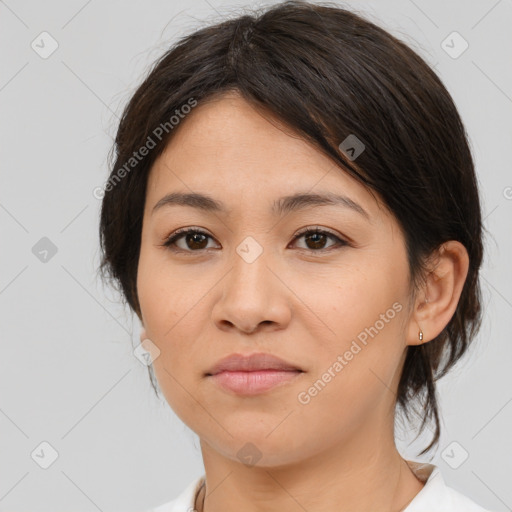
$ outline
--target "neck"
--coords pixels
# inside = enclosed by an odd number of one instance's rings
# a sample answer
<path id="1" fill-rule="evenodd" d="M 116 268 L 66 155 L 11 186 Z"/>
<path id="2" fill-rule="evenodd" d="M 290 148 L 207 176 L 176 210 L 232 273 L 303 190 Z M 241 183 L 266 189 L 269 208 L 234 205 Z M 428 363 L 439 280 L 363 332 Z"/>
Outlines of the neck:
<path id="1" fill-rule="evenodd" d="M 363 438 L 358 443 L 349 443 L 352 449 L 345 447 L 332 448 L 300 462 L 283 466 L 249 467 L 221 456 L 202 440 L 201 444 L 205 466 L 205 484 L 198 497 L 196 507 L 199 512 L 228 512 L 242 510 L 249 512 L 264 511 L 269 512 L 295 509 L 313 511 L 320 510 L 328 512 L 399 512 L 404 510 L 424 485 L 415 475 L 393 445 L 393 449 L 384 450 L 381 438 L 373 445 Z"/>

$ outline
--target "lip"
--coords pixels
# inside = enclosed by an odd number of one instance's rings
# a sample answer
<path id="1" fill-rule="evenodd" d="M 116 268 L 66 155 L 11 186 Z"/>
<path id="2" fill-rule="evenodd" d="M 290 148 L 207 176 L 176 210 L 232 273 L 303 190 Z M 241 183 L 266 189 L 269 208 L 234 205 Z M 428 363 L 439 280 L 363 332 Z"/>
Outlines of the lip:
<path id="1" fill-rule="evenodd" d="M 270 354 L 260 353 L 247 356 L 240 354 L 233 354 L 219 361 L 206 375 L 223 389 L 239 395 L 257 395 L 292 381 L 304 372 L 301 368 Z"/>
<path id="2" fill-rule="evenodd" d="M 256 353 L 247 356 L 242 354 L 232 354 L 220 360 L 207 372 L 206 376 L 211 376 L 225 371 L 230 372 L 254 372 L 266 370 L 293 371 L 297 371 L 304 372 L 301 368 L 278 357 L 267 353 Z"/>
<path id="3" fill-rule="evenodd" d="M 258 371 L 223 371 L 209 377 L 214 382 L 225 390 L 232 392 L 238 395 L 243 395 L 248 396 L 261 394 L 276 387 L 281 386 L 294 380 L 304 373 L 299 370 L 260 370 Z"/>

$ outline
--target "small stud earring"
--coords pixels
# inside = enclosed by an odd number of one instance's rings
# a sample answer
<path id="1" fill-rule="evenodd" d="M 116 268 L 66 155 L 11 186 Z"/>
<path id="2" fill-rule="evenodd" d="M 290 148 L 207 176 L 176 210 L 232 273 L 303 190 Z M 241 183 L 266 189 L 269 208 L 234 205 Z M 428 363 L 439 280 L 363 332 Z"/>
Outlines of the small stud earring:
<path id="1" fill-rule="evenodd" d="M 423 339 L 423 333 L 420 329 L 418 336 L 420 341 L 424 340 Z"/>

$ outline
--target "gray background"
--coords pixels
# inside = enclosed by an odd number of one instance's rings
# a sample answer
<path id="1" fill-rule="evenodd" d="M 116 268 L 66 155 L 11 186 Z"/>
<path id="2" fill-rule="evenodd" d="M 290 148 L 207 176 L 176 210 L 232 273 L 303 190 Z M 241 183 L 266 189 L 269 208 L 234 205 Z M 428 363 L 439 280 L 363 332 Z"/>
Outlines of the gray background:
<path id="1" fill-rule="evenodd" d="M 0 198 L 1 246 L 0 307 L 1 320 L 0 395 L 0 511 L 140 511 L 172 499 L 203 470 L 197 436 L 176 417 L 167 404 L 153 395 L 145 368 L 131 352 L 139 342 L 139 324 L 120 304 L 118 295 L 101 284 L 95 273 L 99 260 L 97 230 L 100 202 L 92 193 L 107 177 L 106 159 L 121 110 L 151 63 L 178 37 L 246 7 L 264 4 L 210 0 L 132 2 L 88 0 L 30 2 L 0 1 L 0 51 L 1 181 Z M 509 269 L 512 256 L 510 220 L 512 212 L 511 140 L 512 74 L 510 70 L 512 6 L 511 0 L 455 1 L 390 0 L 349 2 L 351 6 L 410 44 L 434 67 L 455 99 L 470 136 L 481 187 L 486 229 L 486 256 L 482 274 L 485 320 L 471 353 L 439 386 L 443 430 L 440 449 L 434 458 L 448 484 L 495 511 L 512 510 L 512 443 L 510 439 L 512 421 L 511 346 L 512 286 Z M 401 431 L 399 448 L 404 456 L 414 459 L 429 437 L 411 443 L 414 432 Z M 44 59 L 31 48 L 32 42 L 51 50 L 51 39 L 40 40 L 44 30 L 59 44 L 55 53 Z M 440 45 L 455 30 L 469 43 L 469 48 L 455 59 L 464 42 L 448 38 L 452 57 Z M 52 450 L 39 445 L 46 440 L 59 455 L 47 470 L 39 466 Z"/>

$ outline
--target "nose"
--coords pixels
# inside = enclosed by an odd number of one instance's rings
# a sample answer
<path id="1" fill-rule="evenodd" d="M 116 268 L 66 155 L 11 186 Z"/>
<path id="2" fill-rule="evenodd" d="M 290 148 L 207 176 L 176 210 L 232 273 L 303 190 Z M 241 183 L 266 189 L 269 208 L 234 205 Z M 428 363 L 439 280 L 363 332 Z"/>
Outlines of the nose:
<path id="1" fill-rule="evenodd" d="M 217 327 L 224 331 L 238 330 L 248 335 L 260 330 L 267 331 L 280 330 L 286 328 L 291 319 L 291 292 L 279 278 L 276 271 L 268 266 L 264 254 L 260 255 L 255 261 L 248 263 L 235 252 L 232 262 L 232 268 L 221 282 L 222 290 L 221 296 L 216 302 L 212 311 L 212 318 Z"/>

